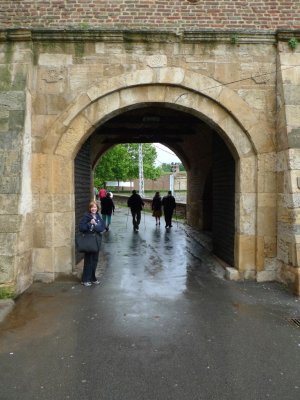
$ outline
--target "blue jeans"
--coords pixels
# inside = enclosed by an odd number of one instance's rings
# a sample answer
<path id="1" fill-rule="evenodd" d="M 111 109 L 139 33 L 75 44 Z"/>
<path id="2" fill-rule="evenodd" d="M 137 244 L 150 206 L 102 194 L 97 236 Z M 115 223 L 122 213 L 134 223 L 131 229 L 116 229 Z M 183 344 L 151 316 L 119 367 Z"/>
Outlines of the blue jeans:
<path id="1" fill-rule="evenodd" d="M 105 214 L 101 214 L 103 220 L 106 227 L 111 224 L 111 215 Z"/>

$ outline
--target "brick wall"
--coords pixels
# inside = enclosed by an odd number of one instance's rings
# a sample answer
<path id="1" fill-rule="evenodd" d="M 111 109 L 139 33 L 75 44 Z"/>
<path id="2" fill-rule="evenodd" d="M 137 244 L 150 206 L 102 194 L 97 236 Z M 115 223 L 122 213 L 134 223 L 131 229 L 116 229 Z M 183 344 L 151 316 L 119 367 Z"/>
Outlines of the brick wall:
<path id="1" fill-rule="evenodd" d="M 219 29 L 242 29 L 272 31 L 279 29 L 300 29 L 300 0 L 238 0 L 234 1 L 228 0 L 109 0 L 0 0 L 0 28 L 19 27 L 79 27 L 86 29 L 91 27 L 98 28 L 135 28 L 167 30 Z"/>

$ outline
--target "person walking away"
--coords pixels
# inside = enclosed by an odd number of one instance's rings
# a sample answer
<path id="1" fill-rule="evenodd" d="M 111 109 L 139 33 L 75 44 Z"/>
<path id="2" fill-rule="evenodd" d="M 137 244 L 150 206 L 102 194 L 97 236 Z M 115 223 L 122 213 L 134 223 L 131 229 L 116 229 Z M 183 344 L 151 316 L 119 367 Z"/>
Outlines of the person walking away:
<path id="1" fill-rule="evenodd" d="M 95 233 L 101 236 L 101 232 L 105 231 L 105 227 L 104 223 L 99 214 L 98 210 L 98 206 L 95 200 L 89 203 L 88 211 L 84 214 L 82 219 L 79 225 L 79 231 L 85 233 L 90 234 Z M 99 251 L 97 252 L 88 252 L 84 254 L 84 265 L 83 270 L 82 279 L 81 283 L 85 286 L 90 286 L 93 284 L 100 284 L 100 282 L 95 275 L 98 262 L 99 255 Z"/>
<path id="2" fill-rule="evenodd" d="M 160 219 L 162 215 L 162 200 L 159 192 L 156 192 L 156 193 L 152 200 L 151 206 L 153 213 L 152 215 L 154 216 L 156 221 L 156 225 L 160 225 Z"/>
<path id="3" fill-rule="evenodd" d="M 141 210 L 143 209 L 144 203 L 140 195 L 136 193 L 136 190 L 133 190 L 132 193 L 127 202 L 128 207 L 131 209 L 132 219 L 134 231 L 138 231 L 139 230 L 139 226 L 141 219 Z"/>
<path id="4" fill-rule="evenodd" d="M 167 228 L 171 228 L 172 226 L 172 219 L 174 210 L 176 207 L 176 202 L 174 196 L 173 196 L 171 191 L 168 191 L 168 194 L 162 198 L 162 204 L 164 212 L 165 221 L 166 225 L 165 227 Z"/>
<path id="5" fill-rule="evenodd" d="M 99 193 L 99 197 L 100 201 L 104 198 L 105 198 L 107 194 L 107 189 L 106 191 L 105 184 L 101 189 L 100 187 Z"/>
<path id="6" fill-rule="evenodd" d="M 109 192 L 108 191 L 106 197 L 101 200 L 101 215 L 104 222 L 106 231 L 108 231 L 111 223 L 111 217 L 115 210 L 115 206 L 113 201 L 111 197 L 111 193 Z"/>
<path id="7" fill-rule="evenodd" d="M 97 200 L 95 201 L 99 200 L 99 192 L 97 188 L 95 186 L 94 188 L 94 200 Z"/>

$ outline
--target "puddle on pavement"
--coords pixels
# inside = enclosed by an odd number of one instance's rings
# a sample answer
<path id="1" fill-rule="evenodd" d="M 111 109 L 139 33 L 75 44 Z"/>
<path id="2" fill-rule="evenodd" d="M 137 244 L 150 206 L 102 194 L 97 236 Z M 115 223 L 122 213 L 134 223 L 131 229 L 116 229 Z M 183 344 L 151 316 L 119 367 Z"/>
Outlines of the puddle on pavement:
<path id="1" fill-rule="evenodd" d="M 0 352 L 6 352 L 6 344 L 7 340 L 11 345 L 11 338 L 14 338 L 13 342 L 15 347 L 22 346 L 28 340 L 32 340 L 33 337 L 37 338 L 52 335 L 57 326 L 57 316 L 61 309 L 62 296 L 65 305 L 69 299 L 65 297 L 65 293 L 68 292 L 68 288 L 64 287 L 54 288 L 54 294 L 48 291 L 48 286 L 43 287 L 44 292 L 42 292 L 37 289 L 38 284 L 27 292 L 23 293 L 20 297 L 15 300 L 15 305 L 13 309 L 1 324 L 0 331 Z"/>

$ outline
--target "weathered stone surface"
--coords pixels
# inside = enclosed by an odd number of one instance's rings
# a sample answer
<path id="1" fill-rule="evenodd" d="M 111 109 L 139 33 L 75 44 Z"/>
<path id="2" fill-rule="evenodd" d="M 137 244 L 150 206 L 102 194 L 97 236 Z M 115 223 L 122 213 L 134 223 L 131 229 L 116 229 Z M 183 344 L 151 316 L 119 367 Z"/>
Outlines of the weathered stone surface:
<path id="1" fill-rule="evenodd" d="M 6 215 L 10 214 L 14 214 L 18 206 L 19 196 L 18 194 L 10 194 L 12 193 L 6 194 L 1 194 L 0 192 L 0 215 L 4 214 Z"/>
<path id="2" fill-rule="evenodd" d="M 52 239 L 52 245 L 55 247 L 59 247 L 63 244 L 65 246 L 72 246 L 74 243 L 74 217 L 72 212 L 66 212 L 62 213 L 53 213 L 53 232 L 55 232 Z M 61 229 L 62 225 L 63 220 L 63 229 Z"/>
<path id="3" fill-rule="evenodd" d="M 6 150 L 13 150 L 18 149 L 21 145 L 21 137 L 20 132 L 16 131 L 8 131 L 6 132 L 2 132 L 0 135 L 0 145 L 1 149 Z"/>
<path id="4" fill-rule="evenodd" d="M 244 157 L 239 160 L 239 163 L 237 163 L 238 171 L 237 169 L 237 174 L 239 177 L 238 181 L 239 185 L 236 189 L 236 192 L 247 193 L 255 193 L 256 191 L 256 169 L 257 171 L 256 163 L 257 165 L 256 157 Z"/>
<path id="5" fill-rule="evenodd" d="M 34 248 L 33 251 L 32 255 L 33 259 L 32 258 L 33 266 L 33 276 L 35 277 L 36 274 L 43 273 L 41 274 L 48 273 L 52 273 L 53 275 L 53 258 L 52 249 L 50 248 Z"/>
<path id="6" fill-rule="evenodd" d="M 295 209 L 300 207 L 300 193 L 289 193 L 291 194 L 286 194 L 280 195 L 279 193 L 278 198 L 279 198 L 281 203 L 283 206 L 288 208 Z"/>
<path id="7" fill-rule="evenodd" d="M 280 273 L 280 278 L 282 282 L 286 283 L 291 290 L 292 290 L 295 295 L 299 296 L 300 294 L 300 283 L 299 285 L 300 279 L 300 268 L 296 268 L 290 265 L 283 264 Z"/>
<path id="8" fill-rule="evenodd" d="M 57 274 L 66 274 L 70 275 L 72 273 L 73 269 L 74 262 L 73 255 L 73 247 L 69 246 L 63 246 L 61 247 L 55 247 L 54 250 L 54 269 Z"/>
<path id="9" fill-rule="evenodd" d="M 238 270 L 234 268 L 228 267 L 226 267 L 225 275 L 226 279 L 230 280 L 237 281 L 240 279 L 240 275 Z"/>
<path id="10" fill-rule="evenodd" d="M 15 176 L 12 176 L 8 177 L 0 177 L 0 192 L 1 194 L 5 194 L 20 193 L 21 182 L 20 181 L 20 177 Z"/>
<path id="11" fill-rule="evenodd" d="M 65 66 L 72 65 L 72 55 L 62 53 L 58 54 L 54 54 L 44 53 L 45 54 L 40 54 L 38 62 L 40 66 Z"/>
<path id="12" fill-rule="evenodd" d="M 256 208 L 256 195 L 252 193 L 244 193 L 242 194 L 236 194 L 236 209 L 237 213 L 236 224 L 236 228 L 238 233 L 246 235 L 255 235 L 255 228 L 256 222 L 255 218 Z"/>
<path id="13" fill-rule="evenodd" d="M 12 176 L 17 175 L 20 173 L 21 167 L 21 155 L 19 150 L 3 151 L 0 150 L 0 161 L 2 158 L 3 162 L 0 162 L 0 175 L 7 176 Z"/>
<path id="14" fill-rule="evenodd" d="M 0 107 L 2 111 L 24 110 L 25 108 L 25 93 L 22 91 L 11 91 L 7 92 L 0 92 Z"/>
<path id="15" fill-rule="evenodd" d="M 258 222 L 257 225 L 257 231 L 258 235 L 265 236 L 276 236 L 276 194 L 268 193 L 258 194 L 257 213 Z"/>
<path id="16" fill-rule="evenodd" d="M 53 201 L 53 211 L 56 212 L 73 212 L 74 210 L 74 195 L 72 194 L 66 193 L 68 194 L 58 194 L 54 196 Z"/>
<path id="17" fill-rule="evenodd" d="M 291 106 L 295 106 L 297 107 L 300 103 L 300 84 L 298 85 L 297 85 L 293 82 L 294 83 L 284 84 L 284 94 L 285 104 Z"/>
<path id="18" fill-rule="evenodd" d="M 52 174 L 52 170 L 51 157 L 45 154 L 32 154 L 32 174 L 31 178 L 32 182 L 32 193 L 39 193 L 50 194 L 52 190 L 52 180 L 51 178 Z"/>
<path id="19" fill-rule="evenodd" d="M 288 143 L 289 147 L 294 148 L 300 148 L 300 126 L 299 128 L 295 128 L 291 129 L 288 135 Z"/>
<path id="20" fill-rule="evenodd" d="M 14 276 L 14 256 L 7 256 L 1 255 L 0 258 L 0 284 L 12 281 Z"/>
<path id="21" fill-rule="evenodd" d="M 274 236 L 265 236 L 264 239 L 264 253 L 266 258 L 275 258 L 277 255 L 277 238 L 274 234 Z"/>
<path id="22" fill-rule="evenodd" d="M 256 278 L 257 282 L 275 281 L 279 280 L 278 279 L 278 274 L 276 271 L 266 270 L 264 271 L 257 272 Z"/>
<path id="23" fill-rule="evenodd" d="M 93 83 L 97 82 L 97 80 L 102 79 L 103 75 L 103 69 L 104 69 L 103 65 L 96 64 L 94 65 L 89 64 L 85 65 L 74 65 L 70 71 L 70 89 L 76 93 L 91 87 Z"/>
<path id="24" fill-rule="evenodd" d="M 250 90 L 242 90 L 238 91 L 239 95 L 245 100 L 247 104 L 253 108 L 261 111 L 266 109 L 268 99 L 265 93 L 256 89 L 257 90 L 254 89 Z"/>
<path id="25" fill-rule="evenodd" d="M 16 282 L 16 291 L 17 293 L 21 293 L 25 291 L 32 283 L 33 282 L 32 263 L 32 251 L 30 247 L 30 250 L 26 251 L 20 254 L 16 257 L 16 274 L 15 278 Z"/>
<path id="26" fill-rule="evenodd" d="M 9 217 L 6 215 L 2 214 L 1 216 L 0 214 L 0 232 L 3 233 L 15 233 L 20 231 L 21 227 L 21 216 L 19 215 L 9 215 Z"/>
<path id="27" fill-rule="evenodd" d="M 0 302 L 0 323 L 4 321 L 8 314 L 12 311 L 15 304 L 14 300 L 10 299 L 1 299 Z"/>
<path id="28" fill-rule="evenodd" d="M 255 236 L 245 235 L 236 235 L 235 242 L 235 260 L 237 268 L 244 277 L 245 271 L 255 272 L 255 266 Z"/>
<path id="29" fill-rule="evenodd" d="M 7 233 L 0 232 L 0 255 L 3 256 L 14 256 L 16 252 L 18 242 L 17 241 L 17 234 L 15 233 Z"/>
<path id="30" fill-rule="evenodd" d="M 0 135 L 2 131 L 3 132 L 7 132 L 9 128 L 9 111 L 7 110 L 0 110 Z"/>
<path id="31" fill-rule="evenodd" d="M 53 158 L 53 194 L 58 194 L 60 199 L 61 194 L 67 194 L 73 193 L 74 188 L 73 183 L 73 170 L 74 166 L 72 161 L 71 161 L 63 157 L 57 156 Z"/>

